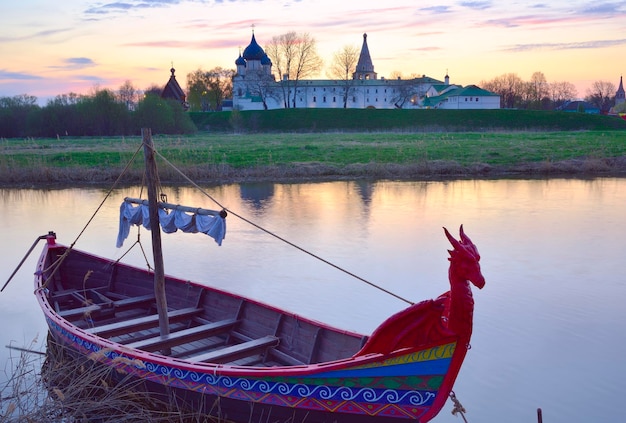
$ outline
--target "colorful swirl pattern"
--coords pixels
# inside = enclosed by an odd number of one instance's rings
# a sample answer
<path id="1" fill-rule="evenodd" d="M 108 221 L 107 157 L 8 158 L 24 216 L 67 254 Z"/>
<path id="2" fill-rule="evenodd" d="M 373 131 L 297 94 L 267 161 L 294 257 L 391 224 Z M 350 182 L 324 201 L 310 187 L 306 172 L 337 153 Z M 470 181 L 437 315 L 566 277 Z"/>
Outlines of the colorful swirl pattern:
<path id="1" fill-rule="evenodd" d="M 363 366 L 298 377 L 271 377 L 263 378 L 221 376 L 211 369 L 206 372 L 193 371 L 131 358 L 111 349 L 105 349 L 64 329 L 51 319 L 47 319 L 51 330 L 59 335 L 74 349 L 101 362 L 114 366 L 117 370 L 165 385 L 208 394 L 255 402 L 314 410 L 376 416 L 389 416 L 415 419 L 424 413 L 435 399 L 455 347 L 453 343 Z M 421 366 L 422 374 L 410 373 L 416 366 Z"/>

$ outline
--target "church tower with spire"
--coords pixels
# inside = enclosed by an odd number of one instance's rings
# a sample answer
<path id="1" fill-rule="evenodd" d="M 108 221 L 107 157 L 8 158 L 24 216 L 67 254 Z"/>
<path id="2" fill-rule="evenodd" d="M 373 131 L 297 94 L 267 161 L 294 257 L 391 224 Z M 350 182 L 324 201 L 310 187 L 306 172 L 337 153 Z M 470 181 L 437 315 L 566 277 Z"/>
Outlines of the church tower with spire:
<path id="1" fill-rule="evenodd" d="M 367 43 L 367 36 L 366 32 L 363 36 L 363 42 L 362 47 L 357 65 L 356 70 L 353 75 L 353 79 L 369 80 L 370 79 L 377 79 L 377 74 L 374 70 L 374 68 Z"/>
<path id="2" fill-rule="evenodd" d="M 622 76 L 620 76 L 620 80 L 619 87 L 616 93 L 615 98 L 615 105 L 617 105 L 625 102 L 626 100 L 626 93 L 624 89 L 623 84 Z"/>

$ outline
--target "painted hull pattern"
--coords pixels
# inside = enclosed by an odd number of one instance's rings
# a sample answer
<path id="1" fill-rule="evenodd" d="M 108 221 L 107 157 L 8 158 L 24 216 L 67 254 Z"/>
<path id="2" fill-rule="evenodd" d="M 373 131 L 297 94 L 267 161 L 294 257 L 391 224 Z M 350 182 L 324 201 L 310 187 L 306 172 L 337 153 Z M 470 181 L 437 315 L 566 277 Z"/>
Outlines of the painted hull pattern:
<path id="1" fill-rule="evenodd" d="M 254 376 L 254 372 L 238 371 L 221 373 L 219 368 L 194 369 L 153 361 L 145 356 L 138 356 L 95 343 L 76 334 L 60 325 L 53 318 L 47 317 L 51 332 L 56 340 L 86 357 L 115 368 L 119 372 L 168 387 L 250 403 L 256 403 L 291 409 L 298 409 L 354 416 L 411 419 L 420 420 L 432 406 L 449 368 L 456 346 L 454 342 L 385 359 L 375 358 L 361 358 L 353 366 L 342 363 L 340 369 L 314 372 L 303 369 L 294 369 L 275 376 L 267 376 L 267 369 L 260 370 L 264 375 Z"/>

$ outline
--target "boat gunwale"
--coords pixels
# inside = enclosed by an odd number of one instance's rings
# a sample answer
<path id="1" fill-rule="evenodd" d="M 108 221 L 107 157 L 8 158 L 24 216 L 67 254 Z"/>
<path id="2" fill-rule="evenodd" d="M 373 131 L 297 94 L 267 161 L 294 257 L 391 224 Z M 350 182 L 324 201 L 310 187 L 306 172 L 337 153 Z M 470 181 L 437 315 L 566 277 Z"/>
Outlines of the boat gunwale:
<path id="1" fill-rule="evenodd" d="M 167 274 L 165 274 L 166 279 L 173 283 L 177 283 L 191 285 L 200 289 L 210 291 L 236 299 L 245 301 L 296 319 L 340 334 L 361 338 L 368 335 L 361 333 L 336 327 L 312 318 L 302 316 L 294 312 L 287 310 L 278 308 L 269 304 L 235 293 L 196 282 Z M 118 266 L 140 272 L 147 275 L 152 275 L 152 272 L 136 266 L 107 258 L 99 255 L 86 252 L 78 249 L 72 248 L 73 251 L 86 255 L 93 259 L 106 263 L 114 264 Z M 56 243 L 50 246 L 46 244 L 46 248 L 69 248 L 67 245 Z M 38 265 L 37 270 L 43 270 L 43 266 Z"/>
<path id="2" fill-rule="evenodd" d="M 270 377 L 290 375 L 294 377 L 315 375 L 315 374 L 363 366 L 400 357 L 458 341 L 457 336 L 450 336 L 447 340 L 394 351 L 388 354 L 376 353 L 361 355 L 356 354 L 347 358 L 312 364 L 276 366 L 277 367 L 249 366 L 196 362 L 131 348 L 103 337 L 86 332 L 58 314 L 41 288 L 43 286 L 42 273 L 44 263 L 50 249 L 68 248 L 64 245 L 55 243 L 51 245 L 46 244 L 37 263 L 37 271 L 35 275 L 35 294 L 47 318 L 68 332 L 94 345 L 98 346 L 100 350 L 111 350 L 132 360 L 138 360 L 189 371 L 204 373 L 218 374 L 224 376 Z M 180 283 L 190 283 L 199 287 L 257 304 L 315 325 L 350 335 L 360 336 L 364 335 L 338 329 L 320 322 L 297 315 L 233 293 L 174 277 L 167 276 L 167 278 Z M 75 250 L 99 261 L 113 263 L 112 260 L 78 250 Z M 149 274 L 151 272 L 120 262 L 119 265 Z M 107 357 L 101 357 L 99 361 L 107 362 L 111 360 Z M 458 347 L 451 357 L 451 361 L 455 358 Z M 451 376 L 446 374 L 445 378 Z"/>

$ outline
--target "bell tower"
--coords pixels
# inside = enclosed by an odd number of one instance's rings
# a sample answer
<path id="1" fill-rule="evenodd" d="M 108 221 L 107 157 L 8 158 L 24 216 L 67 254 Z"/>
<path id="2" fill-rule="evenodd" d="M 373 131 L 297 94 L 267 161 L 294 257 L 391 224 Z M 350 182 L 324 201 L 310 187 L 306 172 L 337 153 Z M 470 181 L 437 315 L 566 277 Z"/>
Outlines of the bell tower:
<path id="1" fill-rule="evenodd" d="M 626 100 L 625 96 L 626 94 L 624 89 L 623 84 L 622 76 L 620 76 L 620 80 L 619 87 L 616 93 L 615 98 L 615 105 L 617 105 L 625 102 Z"/>
<path id="2" fill-rule="evenodd" d="M 367 34 L 363 34 L 363 42 L 362 47 L 357 65 L 356 70 L 353 75 L 353 79 L 377 79 L 377 74 L 374 70 L 374 68 L 367 44 Z"/>

